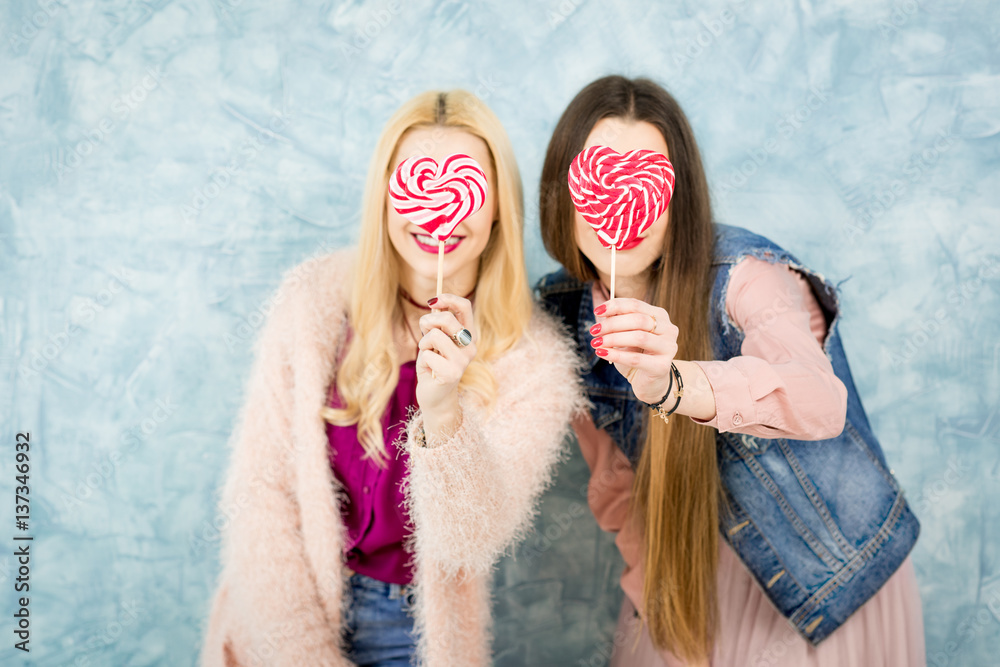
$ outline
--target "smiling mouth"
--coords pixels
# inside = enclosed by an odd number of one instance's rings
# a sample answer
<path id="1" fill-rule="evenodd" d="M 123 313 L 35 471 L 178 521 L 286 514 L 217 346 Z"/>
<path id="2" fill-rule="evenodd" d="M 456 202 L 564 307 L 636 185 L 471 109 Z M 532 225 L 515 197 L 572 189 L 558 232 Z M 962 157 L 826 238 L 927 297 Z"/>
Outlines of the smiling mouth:
<path id="1" fill-rule="evenodd" d="M 620 248 L 622 251 L 629 250 L 634 248 L 641 244 L 645 239 L 644 237 L 640 236 Z"/>
<path id="2" fill-rule="evenodd" d="M 439 242 L 431 236 L 426 234 L 410 233 L 416 244 L 421 250 L 429 253 L 438 254 Z M 444 243 L 444 254 L 452 252 L 459 247 L 465 237 L 452 235 Z"/>

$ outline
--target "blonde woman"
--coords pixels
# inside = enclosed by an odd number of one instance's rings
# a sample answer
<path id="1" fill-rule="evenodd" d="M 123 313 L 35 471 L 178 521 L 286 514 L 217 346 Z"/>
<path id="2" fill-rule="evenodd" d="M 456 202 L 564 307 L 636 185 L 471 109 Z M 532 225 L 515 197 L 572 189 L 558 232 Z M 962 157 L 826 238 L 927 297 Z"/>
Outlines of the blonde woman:
<path id="1" fill-rule="evenodd" d="M 529 529 L 537 496 L 548 482 L 571 418 L 583 406 L 573 351 L 553 319 L 533 305 L 523 264 L 521 182 L 508 138 L 495 115 L 469 92 L 419 94 L 396 113 L 381 135 L 368 175 L 359 248 L 331 253 L 291 270 L 276 294 L 276 307 L 262 333 L 221 501 L 232 521 L 224 536 L 220 580 L 211 611 L 202 658 L 202 665 L 377 666 L 420 664 L 473 666 L 490 664 L 490 572 L 497 558 Z M 387 204 L 387 180 L 397 165 L 412 155 L 428 155 L 440 162 L 453 153 L 466 153 L 482 164 L 491 186 L 484 206 L 461 225 L 446 249 L 444 294 L 436 295 L 437 245 Z"/>

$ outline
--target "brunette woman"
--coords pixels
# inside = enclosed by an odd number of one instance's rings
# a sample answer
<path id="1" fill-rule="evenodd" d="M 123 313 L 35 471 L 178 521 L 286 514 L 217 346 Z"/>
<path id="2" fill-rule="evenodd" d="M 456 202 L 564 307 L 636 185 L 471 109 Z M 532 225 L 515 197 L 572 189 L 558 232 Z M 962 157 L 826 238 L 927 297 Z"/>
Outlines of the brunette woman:
<path id="1" fill-rule="evenodd" d="M 741 228 L 713 223 L 708 187 L 692 129 L 675 99 L 653 81 L 612 76 L 590 83 L 572 100 L 553 132 L 542 171 L 541 226 L 546 249 L 564 268 L 539 282 L 541 297 L 572 329 L 585 364 L 584 384 L 593 405 L 573 426 L 592 471 L 588 500 L 600 525 L 613 532 L 627 566 L 621 580 L 626 599 L 614 664 L 629 665 L 920 665 L 925 664 L 921 608 L 910 552 L 920 531 L 865 415 L 837 332 L 838 294 L 829 282 L 770 240 Z M 637 247 L 617 253 L 616 298 L 608 299 L 610 254 L 571 203 L 567 185 L 568 166 L 581 149 L 602 144 L 621 152 L 644 148 L 666 154 L 676 170 L 676 189 L 667 211 L 641 236 Z M 637 649 L 627 632 L 634 605 L 643 637 Z"/>

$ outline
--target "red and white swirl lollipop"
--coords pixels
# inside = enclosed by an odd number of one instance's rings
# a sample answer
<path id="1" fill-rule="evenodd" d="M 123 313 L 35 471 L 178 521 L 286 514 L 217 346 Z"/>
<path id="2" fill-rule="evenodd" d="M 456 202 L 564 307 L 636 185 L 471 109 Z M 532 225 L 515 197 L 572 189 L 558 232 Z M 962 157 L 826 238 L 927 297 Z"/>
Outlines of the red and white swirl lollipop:
<path id="1" fill-rule="evenodd" d="M 420 227 L 439 242 L 438 293 L 442 292 L 444 243 L 454 232 L 458 225 L 481 208 L 485 202 L 488 186 L 486 175 L 477 161 L 468 155 L 459 153 L 448 156 L 440 165 L 430 156 L 413 156 L 401 163 L 390 178 L 389 187 L 390 202 L 398 213 Z"/>
<path id="2" fill-rule="evenodd" d="M 612 249 L 611 297 L 614 298 L 615 258 L 617 250 L 629 249 L 640 235 L 654 223 L 666 210 L 674 190 L 675 177 L 672 165 L 665 155 L 649 150 L 636 150 L 621 154 L 607 146 L 593 146 L 580 152 L 570 165 L 568 180 L 571 198 L 575 207 L 596 232 L 601 244 Z"/>

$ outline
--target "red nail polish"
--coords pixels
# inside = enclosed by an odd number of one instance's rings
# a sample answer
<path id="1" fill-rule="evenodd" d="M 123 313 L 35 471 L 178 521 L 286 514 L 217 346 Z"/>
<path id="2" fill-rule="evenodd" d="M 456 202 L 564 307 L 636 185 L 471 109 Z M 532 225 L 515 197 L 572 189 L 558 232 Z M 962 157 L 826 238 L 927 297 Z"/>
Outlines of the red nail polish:
<path id="1" fill-rule="evenodd" d="M 602 348 L 599 348 L 595 350 L 595 354 L 600 357 L 606 357 L 609 353 L 610 352 L 606 349 Z"/>
<path id="2" fill-rule="evenodd" d="M 589 329 L 591 335 L 596 335 L 601 332 L 600 331 L 601 329 L 601 325 L 599 322 Z"/>
<path id="3" fill-rule="evenodd" d="M 428 306 L 432 306 L 438 301 L 438 297 L 433 297 L 427 301 Z"/>
<path id="4" fill-rule="evenodd" d="M 594 309 L 594 311 L 595 315 L 600 316 L 604 314 L 606 310 L 606 304 L 603 304 Z"/>
<path id="5" fill-rule="evenodd" d="M 600 348 L 603 342 L 603 337 L 599 337 L 592 340 L 591 345 L 595 348 Z"/>

